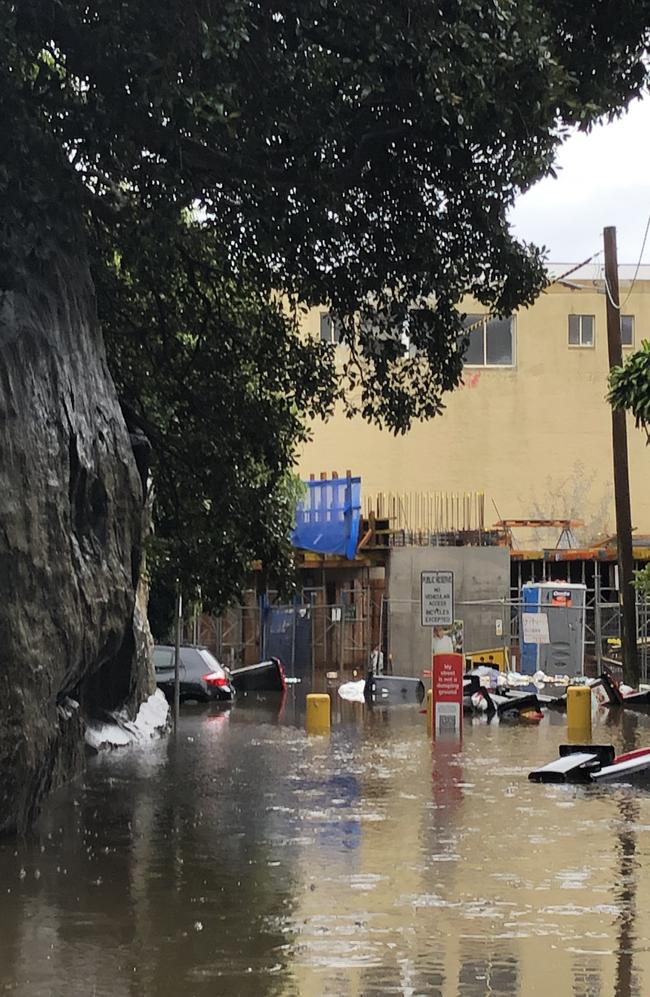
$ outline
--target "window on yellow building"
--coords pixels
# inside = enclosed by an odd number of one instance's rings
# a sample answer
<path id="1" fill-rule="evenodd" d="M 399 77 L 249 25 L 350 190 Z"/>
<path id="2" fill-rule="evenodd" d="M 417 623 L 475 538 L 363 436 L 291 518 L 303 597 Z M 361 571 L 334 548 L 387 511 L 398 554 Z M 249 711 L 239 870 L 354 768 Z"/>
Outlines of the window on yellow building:
<path id="1" fill-rule="evenodd" d="M 595 342 L 595 317 L 592 315 L 572 314 L 568 316 L 568 342 L 569 346 L 582 347 L 593 347 Z"/>
<path id="2" fill-rule="evenodd" d="M 621 342 L 623 347 L 632 347 L 634 344 L 634 327 L 635 321 L 633 315 L 621 315 Z"/>
<path id="3" fill-rule="evenodd" d="M 340 340 L 340 334 L 339 323 L 331 316 L 329 312 L 324 312 L 320 314 L 320 337 L 321 341 L 337 344 Z"/>
<path id="4" fill-rule="evenodd" d="M 471 314 L 466 316 L 464 324 L 469 341 L 464 353 L 464 363 L 468 366 L 513 366 L 515 353 L 514 348 L 514 321 L 512 317 L 501 319 L 478 314 Z"/>

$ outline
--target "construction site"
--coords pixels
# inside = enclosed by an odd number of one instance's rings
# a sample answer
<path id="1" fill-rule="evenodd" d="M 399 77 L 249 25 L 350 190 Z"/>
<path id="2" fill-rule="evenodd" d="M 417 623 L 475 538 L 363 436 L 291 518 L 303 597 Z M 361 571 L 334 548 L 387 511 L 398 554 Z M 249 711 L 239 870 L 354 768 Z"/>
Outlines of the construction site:
<path id="1" fill-rule="evenodd" d="M 185 636 L 211 648 L 219 659 L 233 667 L 250 664 L 272 655 L 280 657 L 290 675 L 316 683 L 328 674 L 353 675 L 373 666 L 405 675 L 420 675 L 430 662 L 430 634 L 420 623 L 420 578 L 423 570 L 453 571 L 455 596 L 454 649 L 463 653 L 469 662 L 490 664 L 504 671 L 517 670 L 522 664 L 521 617 L 530 587 L 551 584 L 557 604 L 571 604 L 579 637 L 575 652 L 586 675 L 599 672 L 603 663 L 614 667 L 619 663 L 621 627 L 616 537 L 603 537 L 588 547 L 577 546 L 576 533 L 584 524 L 578 519 L 501 519 L 490 515 L 484 493 L 382 493 L 362 499 L 360 478 L 349 474 L 322 474 L 307 481 L 307 496 L 299 507 L 294 537 L 299 593 L 292 604 L 281 604 L 274 592 L 260 589 L 261 573 L 253 572 L 244 602 L 216 618 L 196 613 Z M 649 674 L 650 612 L 645 600 L 637 598 L 637 642 L 643 680 Z M 641 568 L 650 561 L 650 536 L 633 536 L 634 567 Z M 555 545 L 531 547 L 531 537 L 555 537 Z"/>

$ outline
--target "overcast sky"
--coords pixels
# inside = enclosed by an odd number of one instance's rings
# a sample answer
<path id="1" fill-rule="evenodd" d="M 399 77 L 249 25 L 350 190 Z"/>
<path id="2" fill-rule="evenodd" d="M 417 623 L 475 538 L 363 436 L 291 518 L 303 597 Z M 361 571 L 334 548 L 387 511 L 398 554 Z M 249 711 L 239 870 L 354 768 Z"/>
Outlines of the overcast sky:
<path id="1" fill-rule="evenodd" d="M 650 210 L 650 98 L 633 103 L 624 117 L 610 124 L 598 126 L 588 135 L 576 134 L 569 138 L 560 150 L 557 162 L 558 179 L 546 178 L 520 198 L 511 215 L 514 231 L 521 238 L 549 248 L 550 262 L 580 262 L 602 247 L 602 229 L 607 225 L 616 225 L 619 263 L 637 263 L 646 223 Z M 643 262 L 650 263 L 650 235 L 645 246 Z"/>

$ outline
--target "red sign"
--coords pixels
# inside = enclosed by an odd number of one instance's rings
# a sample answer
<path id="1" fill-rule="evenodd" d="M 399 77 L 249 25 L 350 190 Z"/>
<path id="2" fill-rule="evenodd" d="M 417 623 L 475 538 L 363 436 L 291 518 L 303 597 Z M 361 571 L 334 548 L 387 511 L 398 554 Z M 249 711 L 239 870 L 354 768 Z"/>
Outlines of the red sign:
<path id="1" fill-rule="evenodd" d="M 446 734 L 454 734 L 459 737 L 462 733 L 463 673 L 463 655 L 456 653 L 441 653 L 433 655 L 433 680 L 432 684 L 433 694 L 433 711 L 434 715 L 433 732 L 436 737 Z"/>
<path id="2" fill-rule="evenodd" d="M 457 703 L 462 704 L 463 694 L 463 655 L 456 653 L 442 653 L 433 655 L 433 697 L 434 703 Z"/>

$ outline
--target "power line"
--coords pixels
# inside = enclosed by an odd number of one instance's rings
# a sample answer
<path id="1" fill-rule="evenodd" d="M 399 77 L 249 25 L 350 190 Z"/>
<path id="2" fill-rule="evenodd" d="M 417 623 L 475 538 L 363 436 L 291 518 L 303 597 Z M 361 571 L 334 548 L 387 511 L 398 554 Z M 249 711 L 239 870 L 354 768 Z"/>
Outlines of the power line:
<path id="1" fill-rule="evenodd" d="M 547 288 L 557 283 L 561 282 L 566 278 L 591 262 L 602 253 L 602 250 L 598 250 L 581 262 L 574 265 L 566 271 L 549 281 Z M 498 313 L 494 312 L 489 312 L 482 315 L 480 319 L 468 325 L 463 328 L 463 334 L 466 334 L 480 327 L 486 322 L 493 318 L 498 317 Z"/>
<path id="2" fill-rule="evenodd" d="M 598 250 L 580 263 L 575 265 L 557 277 L 550 281 L 548 286 L 552 286 L 554 284 L 562 281 L 575 272 L 584 266 L 585 266 L 601 254 L 602 250 Z"/>
<path id="3" fill-rule="evenodd" d="M 622 305 L 618 304 L 614 299 L 606 275 L 603 269 L 603 278 L 605 290 L 609 301 L 613 308 L 620 312 Z"/>
<path id="4" fill-rule="evenodd" d="M 623 302 L 619 304 L 614 299 L 606 276 L 603 271 L 603 276 L 604 284 L 607 296 L 612 306 L 620 312 L 624 308 L 632 293 L 636 282 L 641 265 L 644 251 L 648 235 L 650 231 L 650 213 L 649 215 L 646 224 L 640 252 L 638 260 L 629 290 Z"/>
<path id="5" fill-rule="evenodd" d="M 633 279 L 629 290 L 624 302 L 620 305 L 622 309 L 627 302 L 632 292 L 639 272 L 648 235 L 650 228 L 650 215 L 649 213 L 646 225 L 641 248 Z"/>

